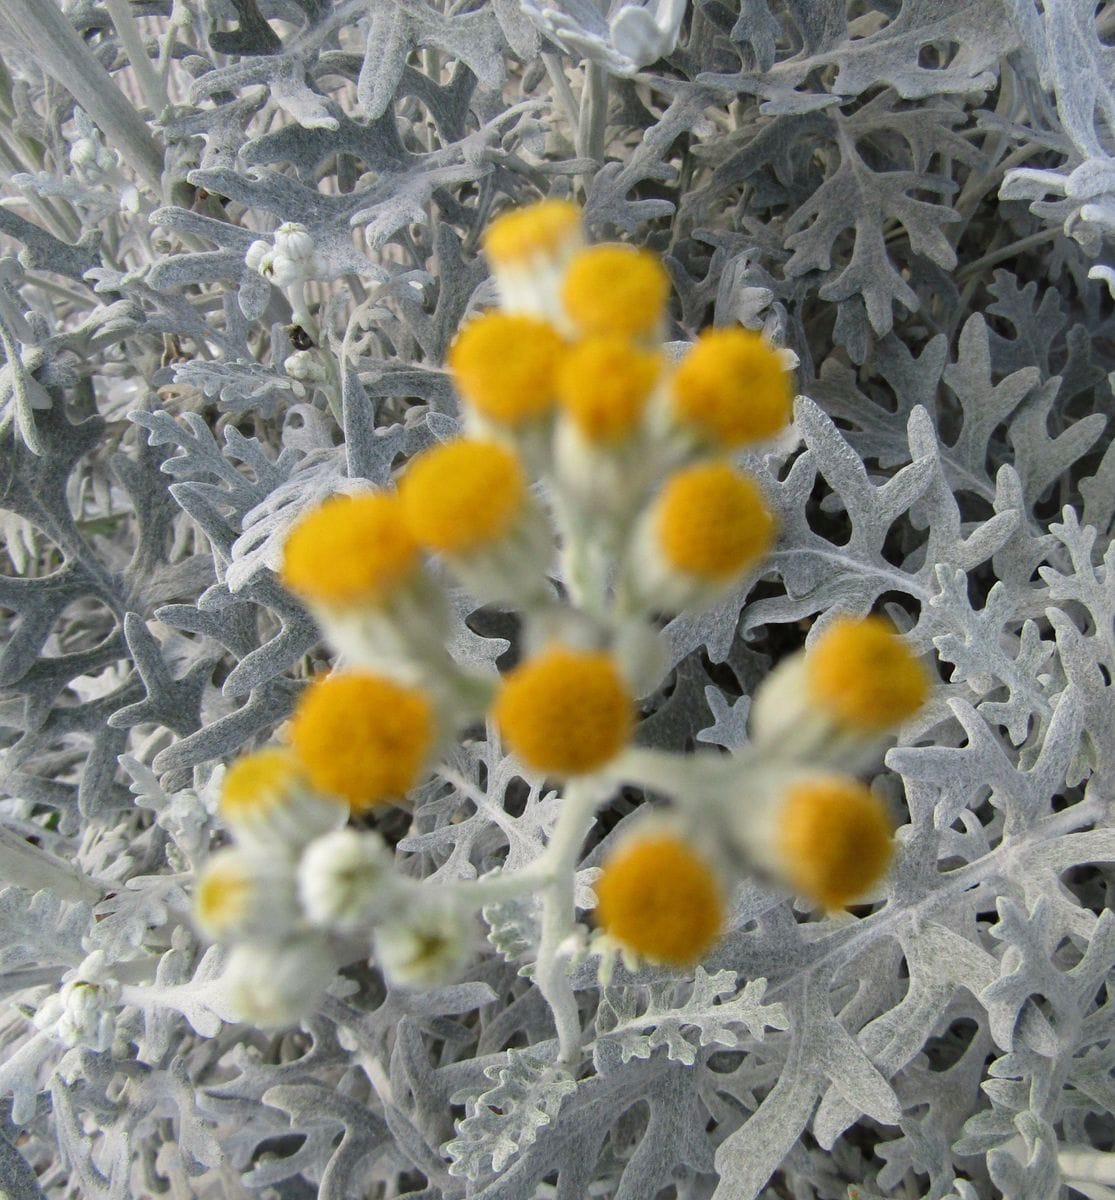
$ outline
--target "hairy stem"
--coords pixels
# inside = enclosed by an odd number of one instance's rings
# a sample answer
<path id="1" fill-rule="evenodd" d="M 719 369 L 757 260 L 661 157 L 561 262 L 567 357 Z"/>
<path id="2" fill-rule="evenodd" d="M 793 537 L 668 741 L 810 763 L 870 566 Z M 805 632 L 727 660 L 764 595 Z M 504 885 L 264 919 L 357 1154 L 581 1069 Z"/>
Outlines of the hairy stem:
<path id="1" fill-rule="evenodd" d="M 128 0 L 105 0 L 106 7 L 128 56 L 130 64 L 136 76 L 145 101 L 151 109 L 153 115 L 157 117 L 167 105 L 168 99 L 164 82 L 155 71 L 148 56 L 141 33 L 136 23 Z"/>
<path id="2" fill-rule="evenodd" d="M 163 152 L 152 137 L 144 120 L 116 85 L 62 11 L 53 3 L 38 3 L 34 0 L 0 0 L 0 16 L 28 47 L 33 47 L 36 61 L 69 92 L 101 130 L 107 141 L 141 177 L 156 189 L 160 188 L 163 165 Z"/>
<path id="3" fill-rule="evenodd" d="M 579 1058 L 583 1038 L 578 1007 L 561 946 L 573 931 L 574 915 L 574 875 L 577 859 L 585 837 L 593 822 L 600 793 L 593 785 L 575 781 L 567 788 L 563 809 L 544 857 L 553 874 L 542 895 L 542 926 L 536 966 L 535 980 L 553 1014 L 558 1037 L 560 1063 L 573 1066 Z"/>

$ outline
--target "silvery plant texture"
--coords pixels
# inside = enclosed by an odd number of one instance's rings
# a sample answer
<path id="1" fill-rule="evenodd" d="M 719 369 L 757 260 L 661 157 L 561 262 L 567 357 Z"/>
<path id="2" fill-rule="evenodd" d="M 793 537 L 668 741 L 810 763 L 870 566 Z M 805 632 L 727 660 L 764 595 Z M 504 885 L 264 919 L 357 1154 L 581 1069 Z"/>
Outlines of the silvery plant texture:
<path id="1" fill-rule="evenodd" d="M 7 1198 L 328 1200 L 931 1200 L 1115 1198 L 1115 707 L 1115 454 L 1110 437 L 1115 360 L 1115 3 L 1105 0 L 191 0 L 0 0 L 0 622 L 0 988 L 0 1187 Z M 649 817 L 671 819 L 671 781 L 646 774 L 598 795 L 569 859 L 567 938 L 557 944 L 542 900 L 513 892 L 462 914 L 452 973 L 426 981 L 398 977 L 360 935 L 305 941 L 311 1002 L 286 1022 L 250 1021 L 230 1000 L 230 947 L 203 935 L 193 915 L 198 878 L 231 838 L 218 806 L 228 769 L 245 752 L 280 742 L 306 684 L 336 659 L 314 616 L 279 578 L 289 530 L 333 493 L 390 485 L 412 459 L 458 433 L 463 405 L 446 361 L 460 329 L 499 302 L 483 240 L 499 215 L 549 197 L 578 204 L 589 239 L 651 250 L 669 275 L 666 350 L 675 361 L 710 327 L 756 330 L 793 365 L 794 421 L 774 442 L 738 455 L 777 517 L 778 538 L 756 569 L 712 603 L 660 616 L 652 630 L 661 668 L 639 701 L 632 745 L 646 762 L 727 763 L 754 751 L 753 701 L 767 676 L 842 615 L 883 614 L 934 676 L 929 699 L 860 770 L 895 821 L 893 862 L 863 904 L 828 913 L 767 872 L 730 878 L 723 934 L 692 966 L 598 953 L 593 888 L 610 853 Z M 481 713 L 402 802 L 358 815 L 416 897 L 540 863 L 572 794 L 521 764 Z M 508 671 L 530 632 L 515 603 L 451 585 L 447 646 L 462 671 Z"/>

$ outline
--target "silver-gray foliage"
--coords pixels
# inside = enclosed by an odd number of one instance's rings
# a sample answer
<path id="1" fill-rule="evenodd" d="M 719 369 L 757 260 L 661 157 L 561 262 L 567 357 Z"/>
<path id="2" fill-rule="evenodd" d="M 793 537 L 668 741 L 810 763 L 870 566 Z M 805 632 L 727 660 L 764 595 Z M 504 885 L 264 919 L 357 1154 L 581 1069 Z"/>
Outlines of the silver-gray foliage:
<path id="1" fill-rule="evenodd" d="M 1111 447 L 1115 206 L 1115 5 L 1108 0 L 657 0 L 600 6 L 589 0 L 0 0 L 0 166 L 6 185 L 0 216 L 0 520 L 3 530 L 0 986 L 12 1005 L 0 1023 L 0 1183 L 9 1197 L 256 1197 L 684 1200 L 798 1197 L 1052 1198 L 1081 1168 L 1078 1150 L 1115 1151 L 1115 923 L 1111 919 L 1115 766 L 1115 451 Z M 707 614 L 670 623 L 670 681 L 647 702 L 641 742 L 708 753 L 745 742 L 749 694 L 810 623 L 835 611 L 886 610 L 943 669 L 933 703 L 889 753 L 879 781 L 904 817 L 885 901 L 860 919 L 811 919 L 782 895 L 749 883 L 736 891 L 729 934 L 695 978 L 617 964 L 605 987 L 589 962 L 573 978 L 591 1042 L 576 1074 L 557 1064 L 550 1015 L 524 965 L 536 916 L 516 902 L 487 908 L 491 937 L 460 984 L 421 993 L 389 988 L 370 964 L 353 962 L 301 1030 L 267 1035 L 232 1022 L 221 986 L 221 950 L 199 944 L 188 916 L 192 875 L 220 834 L 213 801 L 229 757 L 272 736 L 323 653 L 315 625 L 275 578 L 280 540 L 296 515 L 352 478 L 379 482 L 456 422 L 444 355 L 463 317 L 493 299 L 478 240 L 492 213 L 550 193 L 582 198 L 591 231 L 661 251 L 675 286 L 671 338 L 685 340 L 710 323 L 760 326 L 801 358 L 796 444 L 754 463 L 779 511 L 783 535 L 760 582 Z M 493 746 L 478 741 L 457 751 L 462 788 L 428 785 L 389 833 L 412 876 L 466 877 L 536 856 L 554 819 L 554 797 L 527 788 Z M 333 375 L 283 369 L 300 344 L 288 295 L 246 264 L 249 247 L 285 221 L 304 224 L 317 249 L 308 302 Z M 516 635 L 513 623 L 462 598 L 458 658 L 491 664 Z M 591 870 L 641 797 L 628 791 L 610 807 L 580 866 L 586 905 Z M 1095 1158 L 1080 1195 L 1114 1197 L 1112 1159 Z"/>

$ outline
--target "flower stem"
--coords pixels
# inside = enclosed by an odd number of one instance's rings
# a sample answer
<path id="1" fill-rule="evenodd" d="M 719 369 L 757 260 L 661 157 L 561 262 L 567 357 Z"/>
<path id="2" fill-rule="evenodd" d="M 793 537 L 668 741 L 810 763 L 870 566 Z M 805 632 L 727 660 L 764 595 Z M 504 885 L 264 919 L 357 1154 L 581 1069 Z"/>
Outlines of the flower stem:
<path id="1" fill-rule="evenodd" d="M 141 177 L 158 192 L 163 168 L 163 151 L 153 138 L 145 122 L 94 55 L 62 10 L 53 3 L 37 3 L 33 0 L 0 0 L 0 17 L 28 48 L 34 47 L 34 60 L 67 90 L 101 130 L 106 140 Z"/>
<path id="2" fill-rule="evenodd" d="M 553 1013 L 559 1044 L 559 1061 L 571 1068 L 580 1056 L 583 1038 L 578 1007 L 561 947 L 572 931 L 575 912 L 574 879 L 577 858 L 585 837 L 593 822 L 597 805 L 601 797 L 598 785 L 574 782 L 567 789 L 562 810 L 549 845 L 542 858 L 553 874 L 542 895 L 542 926 L 535 971 L 535 981 Z"/>
<path id="3" fill-rule="evenodd" d="M 154 117 L 159 116 L 168 103 L 164 82 L 155 71 L 147 54 L 140 31 L 131 12 L 129 0 L 105 0 L 111 19 L 124 47 L 145 99 Z"/>
<path id="4" fill-rule="evenodd" d="M 610 78 L 605 68 L 597 63 L 589 62 L 586 67 L 586 78 L 581 97 L 577 146 L 579 156 L 593 160 L 594 166 L 584 180 L 586 191 L 591 175 L 603 163 L 606 133 Z"/>

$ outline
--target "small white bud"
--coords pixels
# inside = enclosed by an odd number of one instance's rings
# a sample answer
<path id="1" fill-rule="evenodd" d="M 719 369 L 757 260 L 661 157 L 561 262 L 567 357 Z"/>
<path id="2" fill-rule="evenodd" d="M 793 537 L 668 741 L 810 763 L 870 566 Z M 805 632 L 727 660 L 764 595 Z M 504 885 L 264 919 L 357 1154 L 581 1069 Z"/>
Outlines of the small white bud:
<path id="1" fill-rule="evenodd" d="M 252 242 L 247 251 L 245 257 L 246 264 L 251 270 L 264 274 L 263 264 L 265 259 L 270 259 L 274 248 L 266 241 L 258 239 Z"/>
<path id="2" fill-rule="evenodd" d="M 72 144 L 69 157 L 72 165 L 80 169 L 88 169 L 96 163 L 96 147 L 92 140 L 87 138 L 79 138 Z"/>
<path id="3" fill-rule="evenodd" d="M 278 253 L 295 262 L 307 265 L 314 254 L 315 246 L 314 240 L 303 224 L 289 222 L 279 226 L 275 233 L 275 248 Z"/>
<path id="4" fill-rule="evenodd" d="M 373 942 L 374 957 L 390 983 L 404 987 L 436 987 L 452 982 L 468 962 L 471 955 L 474 932 L 466 916 L 456 910 L 443 906 L 431 907 L 409 913 L 377 928 Z"/>
<path id="5" fill-rule="evenodd" d="M 275 284 L 283 289 L 306 282 L 310 277 L 309 264 L 307 260 L 292 258 L 277 249 L 270 258 L 270 270 L 260 270 L 264 274 L 269 274 Z"/>
<path id="6" fill-rule="evenodd" d="M 224 978 L 233 1008 L 242 1021 L 264 1028 L 290 1026 L 312 1012 L 335 974 L 336 963 L 326 941 L 319 934 L 312 937 L 295 938 L 280 944 L 241 943 L 230 954 Z"/>
<path id="7" fill-rule="evenodd" d="M 97 144 L 96 157 L 96 164 L 101 172 L 106 173 L 115 171 L 119 165 L 119 159 L 115 152 L 101 144 Z"/>
<path id="8" fill-rule="evenodd" d="M 218 940 L 246 937 L 280 940 L 287 934 L 297 918 L 294 877 L 288 860 L 281 856 L 254 856 L 238 848 L 229 847 L 214 853 L 199 874 L 194 897 L 194 915 L 197 925 L 207 937 Z"/>
<path id="9" fill-rule="evenodd" d="M 352 932 L 384 918 L 400 898 L 398 883 L 392 873 L 392 856 L 382 838 L 376 833 L 342 829 L 327 834 L 311 843 L 304 852 L 298 870 L 298 892 L 306 918 L 315 925 L 330 927 L 342 932 Z"/>
<path id="10" fill-rule="evenodd" d="M 286 358 L 283 365 L 285 373 L 290 377 L 301 382 L 310 383 L 324 382 L 327 378 L 327 373 L 324 367 L 312 351 L 296 351 Z"/>
<path id="11" fill-rule="evenodd" d="M 76 979 L 63 984 L 59 992 L 48 998 L 40 1007 L 34 1019 L 35 1025 L 42 1030 L 50 1030 L 66 1047 L 86 1046 L 95 1051 L 102 1052 L 111 1048 L 115 1037 L 117 1007 L 120 991 L 119 984 L 112 980 L 96 983 L 82 979 Z"/>

